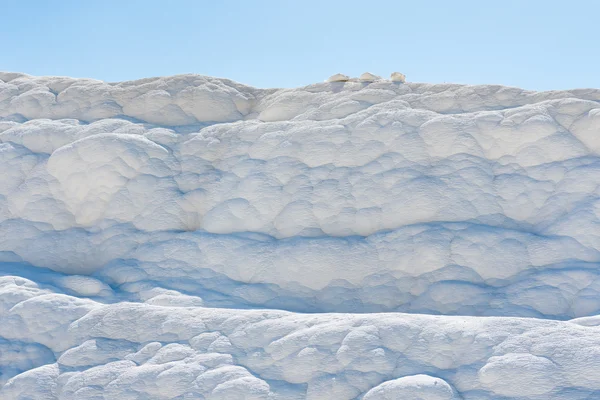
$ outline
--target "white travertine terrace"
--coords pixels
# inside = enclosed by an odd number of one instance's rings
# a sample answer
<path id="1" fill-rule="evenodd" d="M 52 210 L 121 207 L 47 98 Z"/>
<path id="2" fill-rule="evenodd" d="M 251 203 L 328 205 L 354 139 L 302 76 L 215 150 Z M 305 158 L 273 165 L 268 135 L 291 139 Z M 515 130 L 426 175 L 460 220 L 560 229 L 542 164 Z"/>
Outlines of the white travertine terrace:
<path id="1" fill-rule="evenodd" d="M 405 83 L 382 80 L 321 83 L 294 89 L 257 89 L 224 79 L 187 75 L 115 83 L 59 77 L 36 77 L 15 73 L 0 73 L 0 399 L 413 399 L 600 399 L 600 260 L 600 89 L 536 92 L 503 86 Z"/>

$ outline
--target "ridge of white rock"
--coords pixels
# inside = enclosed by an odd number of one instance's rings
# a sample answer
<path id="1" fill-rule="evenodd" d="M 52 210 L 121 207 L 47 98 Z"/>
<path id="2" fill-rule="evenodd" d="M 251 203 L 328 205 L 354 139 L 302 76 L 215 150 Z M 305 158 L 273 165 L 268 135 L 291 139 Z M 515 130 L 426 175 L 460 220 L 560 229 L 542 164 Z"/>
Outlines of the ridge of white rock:
<path id="1" fill-rule="evenodd" d="M 349 81 L 341 85 L 322 83 L 295 89 L 257 89 L 224 79 L 187 75 L 115 83 L 60 77 L 36 77 L 15 73 L 0 74 L 0 399 L 404 399 L 592 399 L 599 395 L 600 339 L 600 255 L 599 214 L 600 89 L 536 92 L 500 86 Z"/>

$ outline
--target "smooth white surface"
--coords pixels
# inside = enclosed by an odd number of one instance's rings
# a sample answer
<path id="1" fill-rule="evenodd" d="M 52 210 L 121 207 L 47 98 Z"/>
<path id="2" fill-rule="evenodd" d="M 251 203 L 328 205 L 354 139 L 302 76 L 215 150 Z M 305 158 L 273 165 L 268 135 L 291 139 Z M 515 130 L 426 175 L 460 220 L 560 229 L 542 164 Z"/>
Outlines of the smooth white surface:
<path id="1" fill-rule="evenodd" d="M 15 399 L 189 399 L 319 398 L 326 399 L 590 399 L 599 394 L 600 333 L 594 315 L 600 314 L 598 182 L 600 178 L 600 90 L 587 89 L 538 93 L 498 86 L 435 85 L 384 81 L 321 83 L 302 88 L 260 90 L 226 80 L 189 75 L 116 83 L 0 72 L 0 349 L 0 398 Z M 296 312 L 370 312 L 374 314 L 303 314 L 247 308 L 278 309 Z M 458 317 L 376 313 L 390 311 L 464 316 Z"/>

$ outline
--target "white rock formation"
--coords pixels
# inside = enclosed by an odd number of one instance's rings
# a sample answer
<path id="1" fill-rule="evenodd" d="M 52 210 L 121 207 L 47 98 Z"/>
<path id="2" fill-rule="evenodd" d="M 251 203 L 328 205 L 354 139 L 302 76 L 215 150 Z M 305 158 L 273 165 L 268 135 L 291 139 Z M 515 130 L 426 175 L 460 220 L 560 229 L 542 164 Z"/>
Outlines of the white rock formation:
<path id="1" fill-rule="evenodd" d="M 381 79 L 381 77 L 368 72 L 364 72 L 366 73 L 361 74 L 359 78 L 360 81 L 369 82 L 371 82 L 376 81 Z"/>
<path id="2" fill-rule="evenodd" d="M 404 74 L 397 72 L 393 72 L 390 77 L 390 79 L 392 82 L 396 82 L 405 83 L 406 81 L 406 77 Z"/>
<path id="3" fill-rule="evenodd" d="M 363 398 L 363 400 L 389 400 L 412 399 L 445 400 L 458 400 L 460 398 L 452 387 L 444 380 L 426 375 L 417 375 L 413 376 L 408 376 L 385 382 L 370 390 Z"/>
<path id="4" fill-rule="evenodd" d="M 480 86 L 346 82 L 342 87 L 321 83 L 297 89 L 261 90 L 226 80 L 190 75 L 109 84 L 93 80 L 0 73 L 0 399 L 354 399 L 405 398 L 483 400 L 594 399 L 600 392 L 600 268 L 600 188 L 600 89 L 536 92 L 498 86 Z"/>
<path id="5" fill-rule="evenodd" d="M 346 82 L 350 80 L 350 77 L 346 75 L 339 73 L 338 73 L 331 76 L 327 79 L 327 82 Z"/>

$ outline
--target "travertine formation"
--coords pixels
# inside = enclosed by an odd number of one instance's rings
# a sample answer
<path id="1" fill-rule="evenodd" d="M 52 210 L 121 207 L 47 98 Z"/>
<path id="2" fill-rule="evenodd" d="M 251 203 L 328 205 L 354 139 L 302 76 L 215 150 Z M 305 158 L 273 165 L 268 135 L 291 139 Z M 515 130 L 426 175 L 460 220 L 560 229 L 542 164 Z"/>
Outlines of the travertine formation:
<path id="1" fill-rule="evenodd" d="M 600 313 L 600 189 L 600 90 L 533 92 L 499 86 L 406 83 L 378 80 L 322 83 L 296 89 L 256 89 L 223 79 L 189 75 L 116 83 L 0 72 L 0 286 L 0 398 L 15 399 L 412 399 L 592 399 L 599 395 L 600 333 L 595 315 Z M 374 314 L 295 314 L 290 312 L 369 312 Z M 432 316 L 382 312 L 404 312 L 447 315 Z"/>

